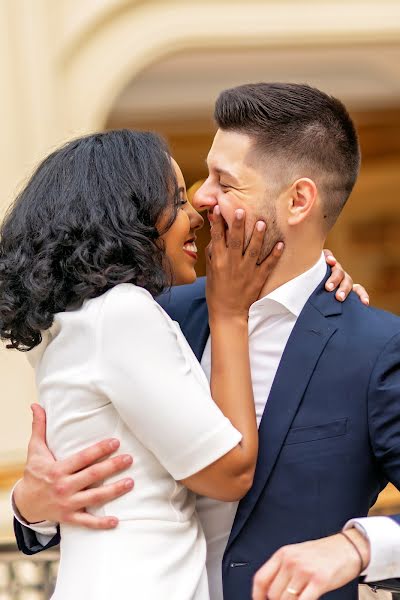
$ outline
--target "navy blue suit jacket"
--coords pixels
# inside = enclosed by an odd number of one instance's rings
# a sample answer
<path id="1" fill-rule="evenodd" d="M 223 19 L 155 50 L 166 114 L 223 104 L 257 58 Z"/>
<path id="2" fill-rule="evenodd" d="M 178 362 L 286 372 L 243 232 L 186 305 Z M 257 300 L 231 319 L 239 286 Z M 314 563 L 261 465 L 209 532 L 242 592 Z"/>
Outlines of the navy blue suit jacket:
<path id="1" fill-rule="evenodd" d="M 333 294 L 326 292 L 322 281 L 306 304 L 286 345 L 259 428 L 259 453 L 253 486 L 240 503 L 224 556 L 222 567 L 225 600 L 242 600 L 251 598 L 252 577 L 258 568 L 282 545 L 323 537 L 338 532 L 349 518 L 365 515 L 389 480 L 400 488 L 400 318 L 376 309 L 365 307 L 353 294 L 343 304 L 336 301 Z M 172 289 L 160 299 L 160 303 L 179 325 L 200 361 L 209 333 L 204 279 L 200 278 L 195 284 Z M 357 599 L 357 581 L 327 595 L 336 600 Z M 33 534 L 31 543 L 25 544 L 20 527 L 17 523 L 16 533 L 20 549 L 29 553 L 42 549 Z M 400 524 L 400 515 L 393 517 Z M 55 537 L 51 545 L 59 541 Z"/>

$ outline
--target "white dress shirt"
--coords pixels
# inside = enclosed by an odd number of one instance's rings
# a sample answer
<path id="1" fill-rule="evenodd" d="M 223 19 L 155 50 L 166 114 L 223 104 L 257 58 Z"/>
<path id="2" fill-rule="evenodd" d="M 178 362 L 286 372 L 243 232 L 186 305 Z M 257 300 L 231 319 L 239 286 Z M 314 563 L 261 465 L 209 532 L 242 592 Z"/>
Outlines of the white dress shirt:
<path id="1" fill-rule="evenodd" d="M 311 269 L 290 281 L 254 303 L 249 312 L 249 336 L 251 369 L 257 420 L 259 424 L 286 344 L 299 315 L 311 294 L 325 276 L 326 264 L 323 254 L 319 260 Z M 197 509 L 207 539 L 207 567 L 211 600 L 223 600 L 222 585 L 222 559 L 237 510 L 237 502 L 228 503 L 198 496 Z M 371 543 L 371 561 L 365 573 L 367 581 L 371 581 L 400 576 L 400 527 L 388 517 L 371 517 L 355 519 L 346 524 L 346 528 L 358 525 Z M 55 533 L 55 527 L 53 523 L 44 522 L 30 527 L 36 532 L 39 542 L 45 545 Z M 206 345 L 201 362 L 205 374 L 210 378 L 211 360 L 209 339 Z M 14 506 L 15 516 L 22 524 L 26 524 Z"/>

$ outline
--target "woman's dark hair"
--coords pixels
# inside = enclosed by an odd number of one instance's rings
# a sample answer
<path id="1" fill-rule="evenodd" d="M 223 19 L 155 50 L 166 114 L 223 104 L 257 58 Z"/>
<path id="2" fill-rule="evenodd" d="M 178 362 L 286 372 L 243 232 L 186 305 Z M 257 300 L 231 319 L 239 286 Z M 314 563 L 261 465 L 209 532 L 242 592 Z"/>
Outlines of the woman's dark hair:
<path id="1" fill-rule="evenodd" d="M 171 284 L 158 229 L 160 218 L 166 215 L 164 231 L 168 229 L 176 218 L 178 197 L 176 178 L 166 143 L 153 133 L 120 130 L 90 135 L 70 142 L 47 157 L 40 165 L 9 211 L 0 229 L 0 338 L 8 341 L 8 347 L 20 350 L 30 350 L 41 342 L 41 332 L 51 327 L 55 313 L 78 307 L 87 299 L 97 297 L 117 284 L 129 282 L 145 288 L 155 296 Z"/>
<path id="2" fill-rule="evenodd" d="M 344 105 L 336 98 L 306 84 L 280 83 L 259 83 L 242 85 L 222 92 L 216 102 L 214 115 L 219 129 L 244 133 L 255 139 L 254 151 L 257 156 L 277 163 L 281 176 L 297 168 L 297 172 L 302 172 L 301 176 L 317 177 L 320 189 L 323 195 L 325 222 L 328 230 L 334 224 L 350 194 L 357 178 L 360 164 L 360 149 L 355 127 Z"/>

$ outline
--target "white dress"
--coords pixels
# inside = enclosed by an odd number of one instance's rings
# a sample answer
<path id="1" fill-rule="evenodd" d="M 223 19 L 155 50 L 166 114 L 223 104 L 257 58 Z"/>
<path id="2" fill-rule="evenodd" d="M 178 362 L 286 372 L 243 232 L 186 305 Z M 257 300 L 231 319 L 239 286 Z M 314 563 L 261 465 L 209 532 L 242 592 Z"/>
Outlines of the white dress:
<path id="1" fill-rule="evenodd" d="M 120 284 L 97 298 L 86 301 L 80 309 L 56 314 L 52 328 L 43 334 L 43 342 L 28 355 L 35 367 L 40 401 L 47 414 L 47 440 L 50 449 L 59 460 L 105 438 L 114 437 L 122 441 L 118 453 L 130 453 L 134 458 L 133 466 L 124 474 L 135 480 L 134 489 L 128 494 L 101 507 L 93 507 L 89 512 L 100 515 L 115 515 L 120 521 L 116 530 L 94 531 L 74 526 L 61 525 L 61 560 L 54 600 L 209 600 L 206 570 L 206 543 L 195 509 L 195 495 L 177 481 L 192 475 L 224 455 L 241 441 L 241 435 L 213 402 L 205 375 L 180 330 L 146 290 L 131 284 Z"/>

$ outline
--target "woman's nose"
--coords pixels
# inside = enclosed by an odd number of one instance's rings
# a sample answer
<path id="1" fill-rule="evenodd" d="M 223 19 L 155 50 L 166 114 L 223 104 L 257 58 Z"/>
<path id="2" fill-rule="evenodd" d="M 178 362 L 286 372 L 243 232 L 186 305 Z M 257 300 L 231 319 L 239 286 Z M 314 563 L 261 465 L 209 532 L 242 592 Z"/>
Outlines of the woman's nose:
<path id="1" fill-rule="evenodd" d="M 196 230 L 197 230 L 203 227 L 204 223 L 204 219 L 203 218 L 196 209 L 191 206 L 190 219 L 190 221 L 191 229 Z"/>

